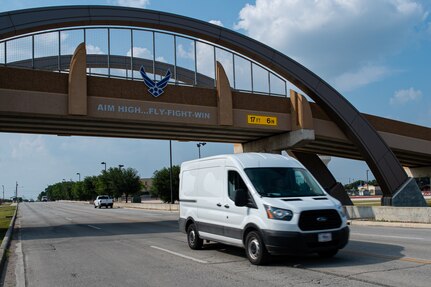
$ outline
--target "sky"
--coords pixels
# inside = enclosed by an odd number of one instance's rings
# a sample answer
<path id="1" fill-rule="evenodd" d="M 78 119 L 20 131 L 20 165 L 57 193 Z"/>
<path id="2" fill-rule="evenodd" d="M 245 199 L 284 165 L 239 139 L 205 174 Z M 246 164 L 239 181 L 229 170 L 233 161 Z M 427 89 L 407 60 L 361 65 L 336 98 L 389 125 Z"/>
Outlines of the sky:
<path id="1" fill-rule="evenodd" d="M 410 0 L 237 0 L 134 0 L 38 1 L 0 0 L 0 12 L 47 6 L 74 5 L 105 5 L 128 6 L 168 12 L 203 20 L 245 34 L 278 50 L 310 69 L 334 87 L 361 112 L 424 126 L 431 128 L 431 0 L 416 1 Z M 78 181 L 78 172 L 82 178 L 99 174 L 104 167 L 100 162 L 106 162 L 108 167 L 124 166 L 135 168 L 143 178 L 151 177 L 154 171 L 169 165 L 169 141 L 101 138 L 91 137 L 66 137 L 39 135 L 0 133 L 0 184 L 5 188 L 5 198 L 13 196 L 17 181 L 19 195 L 29 199 L 34 198 L 50 184 L 64 180 Z M 333 158 L 328 166 L 337 180 L 343 183 L 359 179 L 365 179 L 368 168 L 365 162 Z M 195 142 L 182 142 L 172 141 L 173 165 L 198 157 L 198 149 Z M 208 143 L 200 149 L 202 156 L 207 156 L 233 152 L 233 144 Z"/>

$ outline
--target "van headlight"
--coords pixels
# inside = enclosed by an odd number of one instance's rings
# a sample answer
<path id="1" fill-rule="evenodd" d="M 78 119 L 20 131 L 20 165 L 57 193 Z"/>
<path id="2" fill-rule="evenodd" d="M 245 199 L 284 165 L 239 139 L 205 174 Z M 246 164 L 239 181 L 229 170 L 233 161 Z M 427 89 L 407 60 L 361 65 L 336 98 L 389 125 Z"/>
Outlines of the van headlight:
<path id="1" fill-rule="evenodd" d="M 336 207 L 339 212 L 340 213 L 342 217 L 346 217 L 346 214 L 344 213 L 343 206 L 340 204 L 336 204 Z"/>
<path id="2" fill-rule="evenodd" d="M 284 220 L 289 221 L 291 220 L 293 216 L 293 212 L 290 210 L 283 209 L 270 206 L 264 205 L 267 215 L 269 219 Z"/>

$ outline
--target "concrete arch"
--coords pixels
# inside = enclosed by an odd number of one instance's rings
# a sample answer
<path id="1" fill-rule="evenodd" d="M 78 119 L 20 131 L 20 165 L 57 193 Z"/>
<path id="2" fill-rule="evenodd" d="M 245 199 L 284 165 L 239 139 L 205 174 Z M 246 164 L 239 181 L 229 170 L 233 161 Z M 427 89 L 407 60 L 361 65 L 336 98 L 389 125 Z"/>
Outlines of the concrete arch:
<path id="1" fill-rule="evenodd" d="M 170 31 L 203 39 L 230 49 L 246 56 L 280 74 L 298 87 L 314 100 L 330 116 L 357 147 L 368 164 L 382 188 L 385 204 L 391 204 L 392 196 L 405 187 L 411 185 L 408 177 L 394 154 L 377 132 L 361 114 L 338 92 L 318 76 L 300 64 L 283 54 L 257 41 L 236 32 L 198 20 L 172 14 L 155 11 L 121 7 L 101 6 L 62 6 L 13 11 L 0 14 L 0 39 L 21 35 L 32 32 L 65 27 L 80 26 L 108 25 L 144 27 Z"/>

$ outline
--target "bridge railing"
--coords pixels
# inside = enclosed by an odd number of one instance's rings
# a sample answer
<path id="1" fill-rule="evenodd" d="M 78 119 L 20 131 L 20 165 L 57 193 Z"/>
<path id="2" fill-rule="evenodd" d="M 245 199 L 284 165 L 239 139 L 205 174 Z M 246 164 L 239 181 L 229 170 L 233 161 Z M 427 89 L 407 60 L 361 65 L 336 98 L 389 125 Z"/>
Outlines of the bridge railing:
<path id="1" fill-rule="evenodd" d="M 147 74 L 156 81 L 164 77 L 168 69 L 173 73 L 169 84 L 194 86 L 212 88 L 216 86 L 216 61 L 220 62 L 223 66 L 233 89 L 239 91 L 258 93 L 274 96 L 288 96 L 288 89 L 295 89 L 292 84 L 274 72 L 249 58 L 225 48 L 196 38 L 164 31 L 140 28 L 108 27 L 79 27 L 45 31 L 7 39 L 0 41 L 0 65 L 63 72 L 68 72 L 71 58 L 77 46 L 82 42 L 86 43 L 87 57 L 87 71 L 88 75 L 136 80 L 142 80 L 139 70 L 142 65 Z"/>

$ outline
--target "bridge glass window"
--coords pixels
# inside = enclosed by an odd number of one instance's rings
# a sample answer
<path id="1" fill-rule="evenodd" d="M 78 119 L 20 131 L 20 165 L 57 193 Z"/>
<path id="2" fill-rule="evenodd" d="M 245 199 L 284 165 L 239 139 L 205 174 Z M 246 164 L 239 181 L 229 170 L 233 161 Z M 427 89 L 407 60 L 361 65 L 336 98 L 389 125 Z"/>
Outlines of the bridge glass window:
<path id="1" fill-rule="evenodd" d="M 131 34 L 130 29 L 109 29 L 110 57 L 109 61 L 110 65 L 110 75 L 116 77 L 131 78 L 131 67 L 130 58 L 128 57 L 128 53 L 131 49 Z"/>
<path id="2" fill-rule="evenodd" d="M 59 48 L 59 32 L 51 32 L 49 33 L 45 33 L 34 36 L 34 68 L 38 69 L 59 70 L 58 54 Z M 47 58 L 52 58 L 52 65 L 49 67 L 46 66 Z"/>
<path id="3" fill-rule="evenodd" d="M 270 94 L 280 96 L 288 96 L 286 95 L 287 89 L 287 85 L 286 81 L 276 75 L 272 73 L 270 73 Z"/>
<path id="4" fill-rule="evenodd" d="M 195 60 L 195 41 L 186 38 L 180 37 L 176 37 L 176 55 L 177 69 L 177 73 L 176 77 L 177 83 L 191 85 L 195 85 L 195 76 L 197 77 L 196 73 Z"/>
<path id="5" fill-rule="evenodd" d="M 202 42 L 197 42 L 196 49 L 197 66 L 197 70 L 199 74 L 202 74 L 214 80 L 215 78 L 214 46 L 212 46 Z M 213 87 L 215 86 L 215 82 L 213 81 L 211 86 L 206 86 L 207 83 L 203 83 L 198 81 L 197 85 L 199 86 L 206 87 Z"/>
<path id="6" fill-rule="evenodd" d="M 87 59 L 93 59 L 95 63 L 97 63 L 101 66 L 108 67 L 108 29 L 86 29 L 86 41 Z M 97 67 L 99 68 L 89 68 L 89 73 L 91 74 L 102 75 L 106 76 L 110 74 L 108 68 L 103 68 Z M 88 65 L 91 66 L 91 63 L 87 62 Z"/>
<path id="7" fill-rule="evenodd" d="M 174 36 L 161 33 L 155 33 L 155 53 L 156 59 L 155 57 L 156 63 L 155 65 L 156 69 L 156 80 L 160 80 L 164 78 L 166 74 L 168 69 L 170 70 L 172 75 L 174 72 L 175 57 L 174 48 Z M 173 77 L 171 77 L 170 81 L 174 81 Z"/>
<path id="8" fill-rule="evenodd" d="M 1 43 L 0 44 L 0 64 L 4 64 L 5 63 L 5 59 L 4 55 L 5 51 L 5 43 L 3 42 Z"/>
<path id="9" fill-rule="evenodd" d="M 8 65 L 19 67 L 31 67 L 27 60 L 32 59 L 32 36 L 27 36 L 29 37 L 25 37 L 12 40 L 6 42 L 7 56 L 6 61 Z"/>
<path id="10" fill-rule="evenodd" d="M 77 30 L 71 30 L 61 31 L 60 34 L 61 43 L 60 52 L 61 56 L 60 61 L 61 70 L 68 70 L 70 65 L 71 58 L 75 51 L 78 45 L 84 42 L 84 29 L 79 29 Z"/>
<path id="11" fill-rule="evenodd" d="M 136 79 L 142 80 L 142 76 L 140 74 L 139 70 L 141 66 L 144 66 L 145 71 L 150 78 L 154 80 L 153 65 L 153 54 L 154 56 L 153 47 L 153 32 L 147 31 L 137 30 L 133 30 L 133 38 L 132 40 L 133 44 L 133 48 L 130 52 L 130 56 L 133 56 L 133 68 L 134 66 L 133 78 Z"/>
<path id="12" fill-rule="evenodd" d="M 247 91 L 251 91 L 252 82 L 251 79 L 251 63 L 250 61 L 236 55 L 235 55 L 234 59 L 235 63 L 234 69 L 235 73 L 235 89 L 240 90 Z"/>
<path id="13" fill-rule="evenodd" d="M 216 48 L 216 60 L 221 63 L 225 71 L 229 81 L 232 87 L 233 87 L 234 82 L 233 71 L 233 55 L 232 53 L 222 49 L 218 48 Z"/>
<path id="14" fill-rule="evenodd" d="M 269 93 L 269 75 L 268 71 L 259 66 L 255 64 L 254 63 L 252 67 L 253 71 L 253 90 L 254 92 L 263 93 Z"/>

